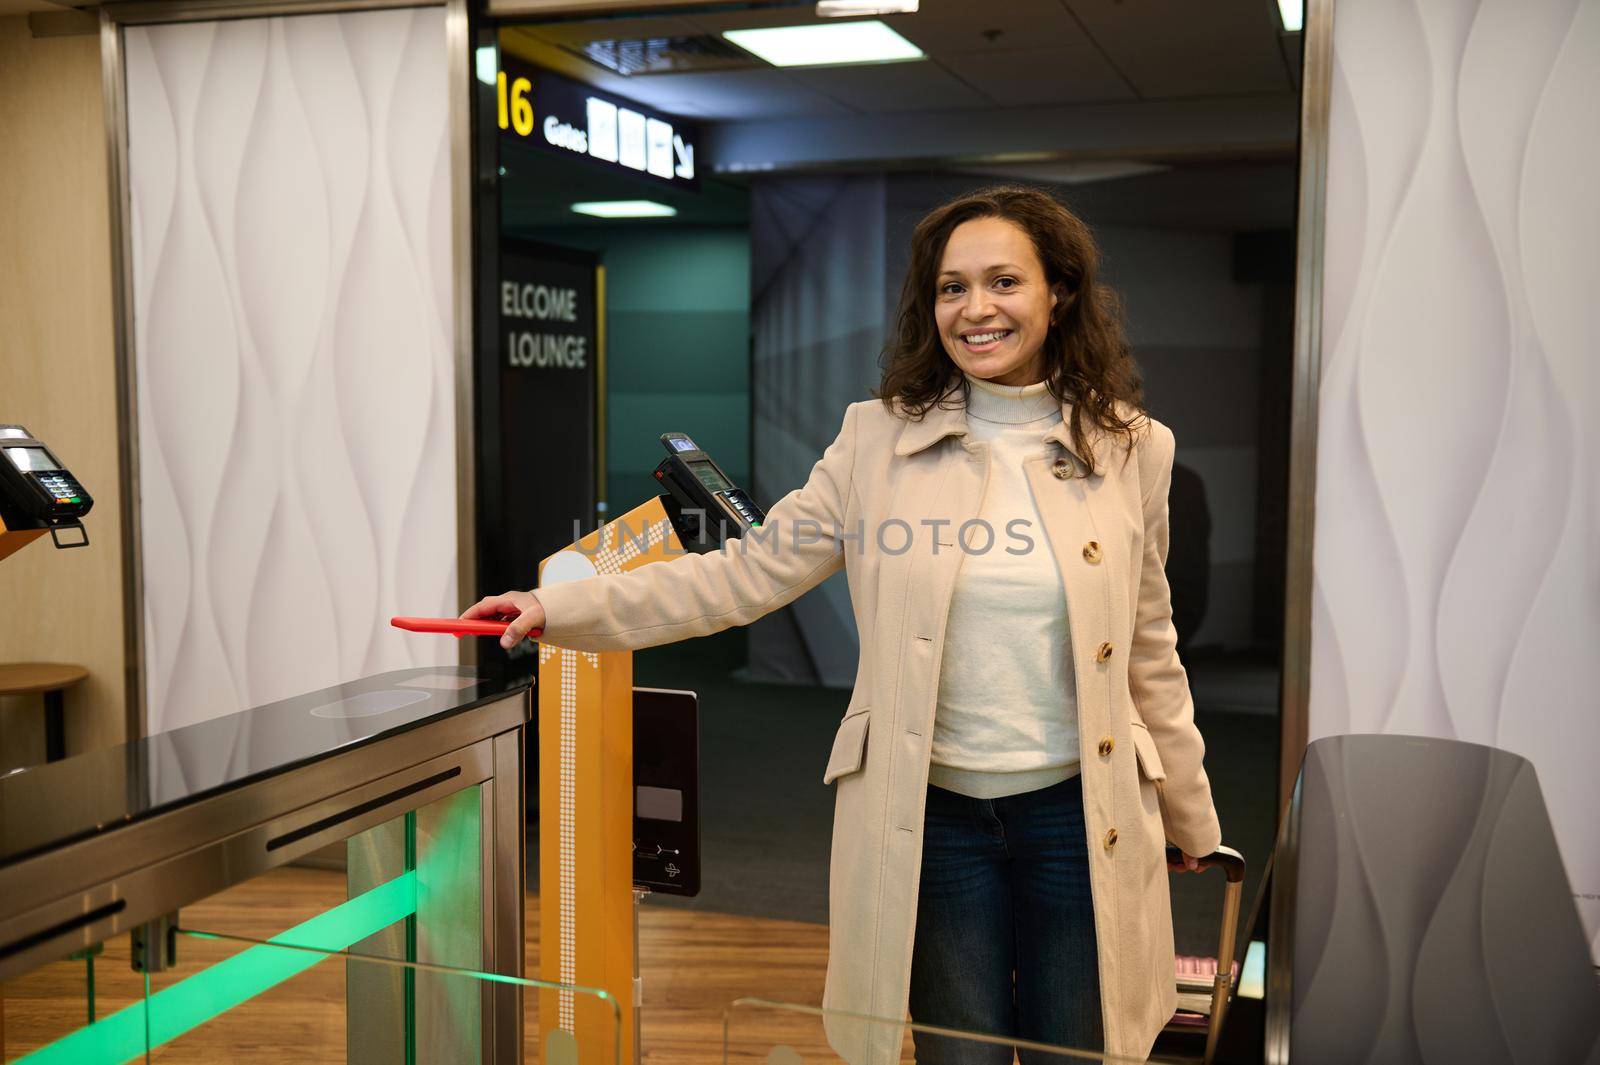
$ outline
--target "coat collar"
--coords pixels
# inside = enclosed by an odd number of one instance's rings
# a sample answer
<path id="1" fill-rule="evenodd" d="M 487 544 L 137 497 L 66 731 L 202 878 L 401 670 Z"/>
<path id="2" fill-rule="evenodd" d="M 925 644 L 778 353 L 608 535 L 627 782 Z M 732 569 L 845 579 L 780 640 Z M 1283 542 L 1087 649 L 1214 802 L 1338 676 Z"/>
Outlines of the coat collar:
<path id="1" fill-rule="evenodd" d="M 895 447 L 895 455 L 904 457 L 917 453 L 950 436 L 966 437 L 968 429 L 965 404 L 960 394 L 956 393 L 943 399 L 925 412 L 920 419 L 910 419 L 896 403 L 895 411 L 904 423 Z M 1069 428 L 1074 409 L 1069 403 L 1062 403 L 1062 420 L 1045 435 L 1045 439 L 1056 443 L 1085 466 L 1090 466 L 1073 445 Z M 1091 471 L 1093 475 L 1103 475 L 1103 467 L 1097 462 Z M 1091 441 L 1098 441 L 1100 434 L 1092 428 L 1089 433 Z M 1097 459 L 1101 449 L 1096 447 Z"/>

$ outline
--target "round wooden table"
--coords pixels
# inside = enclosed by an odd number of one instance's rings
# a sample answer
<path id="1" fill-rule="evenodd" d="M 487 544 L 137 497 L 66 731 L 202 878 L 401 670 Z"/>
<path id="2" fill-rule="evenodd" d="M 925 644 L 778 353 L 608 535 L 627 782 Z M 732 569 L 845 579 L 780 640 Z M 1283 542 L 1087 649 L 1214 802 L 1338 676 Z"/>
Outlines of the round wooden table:
<path id="1" fill-rule="evenodd" d="M 80 665 L 64 663 L 14 663 L 0 665 L 0 695 L 13 695 L 42 694 L 45 714 L 46 738 L 46 760 L 52 762 L 65 758 L 64 699 L 65 690 L 88 677 L 88 670 Z"/>

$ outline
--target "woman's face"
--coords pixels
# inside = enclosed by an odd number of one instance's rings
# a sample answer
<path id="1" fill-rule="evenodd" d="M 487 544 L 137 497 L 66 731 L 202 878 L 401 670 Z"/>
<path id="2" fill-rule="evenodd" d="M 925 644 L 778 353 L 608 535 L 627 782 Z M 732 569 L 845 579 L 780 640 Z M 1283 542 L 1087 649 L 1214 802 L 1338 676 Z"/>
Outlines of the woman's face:
<path id="1" fill-rule="evenodd" d="M 1043 266 L 1032 242 L 1023 230 L 1007 220 L 991 217 L 966 221 L 952 231 L 940 262 L 935 305 L 936 322 L 944 348 L 957 365 L 971 376 L 1006 385 L 1028 385 L 1044 379 L 1042 350 L 1057 299 L 1047 283 Z"/>

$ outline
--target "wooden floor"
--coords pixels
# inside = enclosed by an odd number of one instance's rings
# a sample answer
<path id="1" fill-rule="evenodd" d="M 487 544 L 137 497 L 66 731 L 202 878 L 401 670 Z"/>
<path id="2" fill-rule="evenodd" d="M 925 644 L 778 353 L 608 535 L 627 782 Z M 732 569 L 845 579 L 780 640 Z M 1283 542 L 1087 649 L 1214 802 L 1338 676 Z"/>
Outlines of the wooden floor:
<path id="1" fill-rule="evenodd" d="M 655 907 L 646 900 L 641 916 L 640 951 L 644 990 L 642 1018 L 644 1061 L 650 1065 L 702 1065 L 723 1060 L 725 1018 L 735 1052 L 729 1061 L 766 1062 L 774 1046 L 791 1045 L 800 1056 L 771 1061 L 838 1062 L 826 1046 L 820 1020 L 804 1013 L 731 1006 L 738 999 L 752 997 L 813 1006 L 820 1003 L 826 968 L 827 930 L 818 925 Z M 151 1059 L 163 1062 L 343 1062 L 346 1057 L 344 1018 L 344 960 L 333 957 L 160 1048 Z M 345 899 L 343 873 L 287 866 L 183 911 L 182 927 L 252 937 L 271 935 Z M 8 1062 L 75 1029 L 87 1020 L 85 962 L 60 962 L 5 985 L 0 1060 Z M 102 1018 L 138 1000 L 144 984 L 129 968 L 127 936 L 108 941 L 94 966 L 96 1014 Z M 151 978 L 154 991 L 241 950 L 236 942 L 182 938 L 177 971 Z M 527 898 L 527 972 L 537 973 L 538 898 Z M 537 1039 L 537 995 L 527 996 L 527 1062 L 541 1061 Z"/>

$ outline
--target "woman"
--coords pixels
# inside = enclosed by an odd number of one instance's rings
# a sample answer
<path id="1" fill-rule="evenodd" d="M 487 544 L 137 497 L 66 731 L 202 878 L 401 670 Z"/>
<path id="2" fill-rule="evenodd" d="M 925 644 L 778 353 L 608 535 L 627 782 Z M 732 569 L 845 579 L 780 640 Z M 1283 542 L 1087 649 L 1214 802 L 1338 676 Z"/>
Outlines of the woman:
<path id="1" fill-rule="evenodd" d="M 1143 1058 L 1176 1006 L 1165 841 L 1179 845 L 1190 870 L 1221 841 L 1163 576 L 1173 435 L 1142 412 L 1140 389 L 1113 295 L 1097 278 L 1097 251 L 1086 225 L 1042 191 L 1000 186 L 952 201 L 919 223 L 878 399 L 856 403 L 806 483 L 771 508 L 764 540 L 732 541 L 720 554 L 691 554 L 628 572 L 486 598 L 463 616 L 518 615 L 502 642 L 509 648 L 535 626 L 549 643 L 588 651 L 648 647 L 751 622 L 845 567 L 862 647 L 857 681 L 823 779 L 837 785 L 831 873 L 828 1008 L 919 1022 Z M 898 1062 L 899 1031 L 833 1018 L 828 1023 L 833 1047 L 855 1065 Z M 919 1063 L 1011 1061 L 1011 1050 L 918 1036 Z"/>

